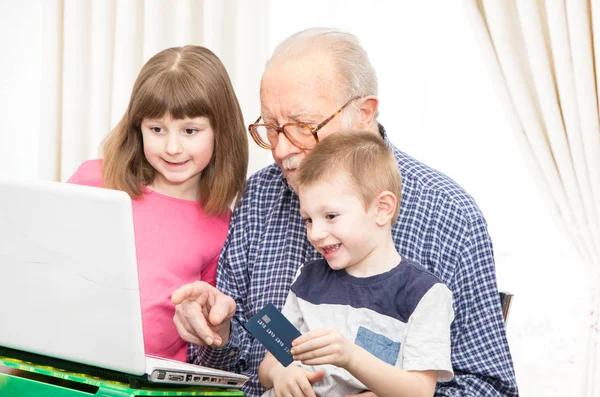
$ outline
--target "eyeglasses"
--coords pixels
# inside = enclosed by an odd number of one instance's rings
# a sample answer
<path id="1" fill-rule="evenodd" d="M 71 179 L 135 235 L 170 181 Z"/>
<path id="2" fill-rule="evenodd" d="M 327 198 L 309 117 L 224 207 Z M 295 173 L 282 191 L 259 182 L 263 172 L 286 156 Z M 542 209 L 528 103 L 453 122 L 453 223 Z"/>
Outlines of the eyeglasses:
<path id="1" fill-rule="evenodd" d="M 280 133 L 283 133 L 288 140 L 294 145 L 302 150 L 308 150 L 314 148 L 319 141 L 317 133 L 322 128 L 349 105 L 353 101 L 360 98 L 360 96 L 355 96 L 349 100 L 339 109 L 330 116 L 315 127 L 311 127 L 304 123 L 286 123 L 280 127 L 270 124 L 258 124 L 262 116 L 258 118 L 254 124 L 248 125 L 249 132 L 253 139 L 262 149 L 273 150 L 277 145 Z"/>

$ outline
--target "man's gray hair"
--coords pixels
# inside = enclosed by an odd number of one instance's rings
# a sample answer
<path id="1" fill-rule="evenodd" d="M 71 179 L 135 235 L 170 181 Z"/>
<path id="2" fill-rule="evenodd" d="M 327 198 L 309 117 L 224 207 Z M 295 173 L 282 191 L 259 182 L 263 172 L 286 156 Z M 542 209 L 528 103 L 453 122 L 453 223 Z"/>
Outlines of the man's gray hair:
<path id="1" fill-rule="evenodd" d="M 370 95 L 377 96 L 378 86 L 376 73 L 368 58 L 367 53 L 362 47 L 358 38 L 353 34 L 330 28 L 310 28 L 294 34 L 279 44 L 275 49 L 267 64 L 267 69 L 273 61 L 280 59 L 287 59 L 300 58 L 312 52 L 327 54 L 333 61 L 340 74 L 340 84 L 345 98 L 349 99 L 356 96 L 366 96 Z M 344 116 L 346 123 L 351 122 Z"/>

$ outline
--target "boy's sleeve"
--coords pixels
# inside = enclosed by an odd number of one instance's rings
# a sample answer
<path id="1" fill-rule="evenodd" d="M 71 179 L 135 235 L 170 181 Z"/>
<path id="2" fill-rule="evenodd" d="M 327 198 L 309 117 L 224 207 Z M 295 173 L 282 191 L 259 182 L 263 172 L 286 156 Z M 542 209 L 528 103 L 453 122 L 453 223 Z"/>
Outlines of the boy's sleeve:
<path id="1" fill-rule="evenodd" d="M 291 287 L 285 302 L 282 312 L 287 319 L 299 330 L 302 331 L 301 328 L 303 324 L 303 316 L 300 310 L 300 308 L 297 295 L 293 291 L 293 286 L 299 278 L 301 278 L 304 265 L 302 265 L 297 271 L 294 277 L 294 280 Z"/>
<path id="2" fill-rule="evenodd" d="M 286 299 L 282 312 L 287 319 L 300 331 L 303 324 L 303 317 L 298 303 L 298 299 L 296 295 L 293 291 L 290 291 Z"/>
<path id="3" fill-rule="evenodd" d="M 452 293 L 444 284 L 438 283 L 433 286 L 422 298 L 409 320 L 405 342 L 401 350 L 403 358 L 403 369 L 420 371 L 433 370 L 438 370 L 437 381 L 442 382 L 449 381 L 453 376 L 453 370 L 451 362 L 451 350 L 450 327 L 454 317 L 454 312 L 452 306 Z"/>

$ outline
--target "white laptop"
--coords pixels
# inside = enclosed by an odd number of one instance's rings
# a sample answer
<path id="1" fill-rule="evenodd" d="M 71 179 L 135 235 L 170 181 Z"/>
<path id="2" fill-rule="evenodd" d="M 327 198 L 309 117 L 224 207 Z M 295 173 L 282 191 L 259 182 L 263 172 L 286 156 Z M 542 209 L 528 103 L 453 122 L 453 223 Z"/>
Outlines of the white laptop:
<path id="1" fill-rule="evenodd" d="M 0 347 L 36 354 L 127 374 L 127 380 L 143 379 L 149 382 L 184 385 L 199 385 L 238 388 L 247 380 L 246 376 L 209 368 L 145 356 L 140 304 L 131 201 L 125 192 L 47 181 L 0 181 Z"/>

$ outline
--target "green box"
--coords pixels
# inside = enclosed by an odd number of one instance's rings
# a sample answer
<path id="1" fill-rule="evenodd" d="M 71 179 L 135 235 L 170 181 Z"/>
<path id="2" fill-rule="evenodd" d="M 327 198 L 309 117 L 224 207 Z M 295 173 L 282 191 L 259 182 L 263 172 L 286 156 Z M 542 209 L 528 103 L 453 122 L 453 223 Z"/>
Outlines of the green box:
<path id="1" fill-rule="evenodd" d="M 115 397 L 146 396 L 179 396 L 183 397 L 202 396 L 217 396 L 232 397 L 243 396 L 242 391 L 235 389 L 226 389 L 207 387 L 187 387 L 183 388 L 145 387 L 138 389 L 131 388 L 128 384 L 99 378 L 85 374 L 70 372 L 58 368 L 40 365 L 30 362 L 4 356 L 0 356 L 0 396 L 13 397 L 88 397 L 92 396 Z"/>

